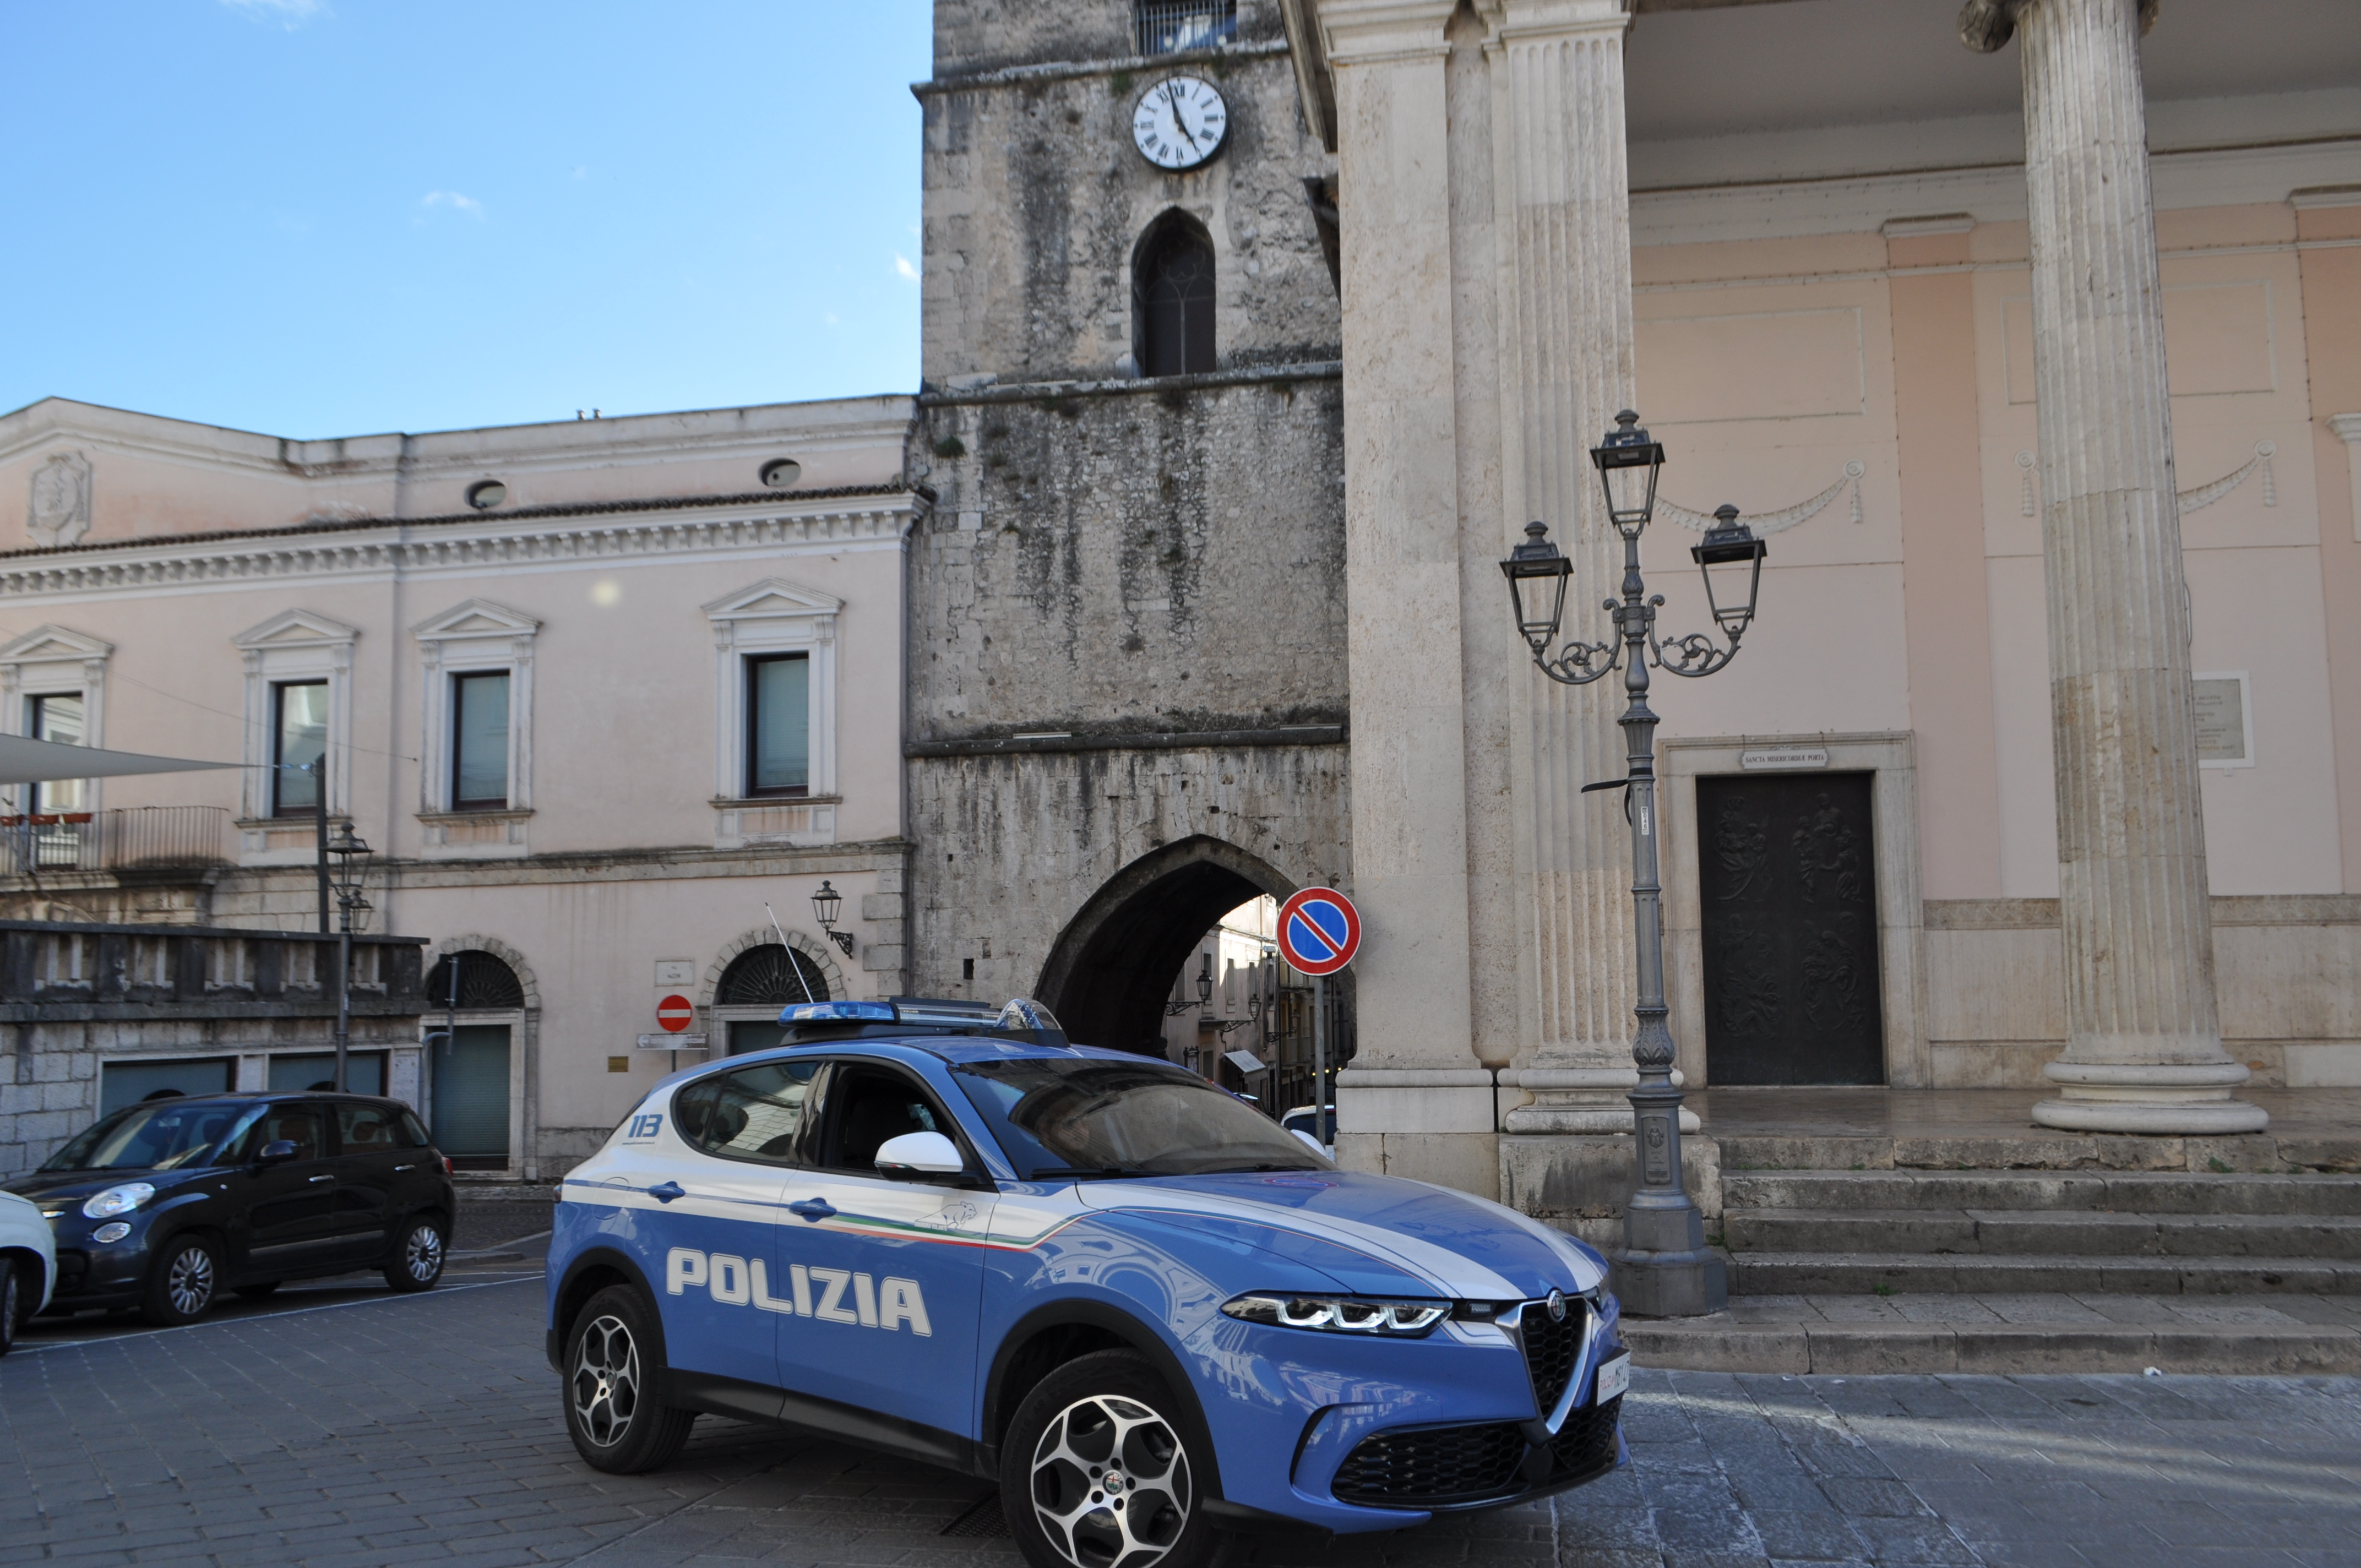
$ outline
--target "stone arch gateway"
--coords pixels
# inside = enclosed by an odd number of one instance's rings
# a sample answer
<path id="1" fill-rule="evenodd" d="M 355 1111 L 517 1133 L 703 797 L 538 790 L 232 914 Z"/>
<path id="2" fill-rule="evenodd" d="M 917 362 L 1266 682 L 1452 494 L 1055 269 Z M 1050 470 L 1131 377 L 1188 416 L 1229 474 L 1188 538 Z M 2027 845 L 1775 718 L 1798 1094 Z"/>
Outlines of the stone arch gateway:
<path id="1" fill-rule="evenodd" d="M 1296 885 L 1268 862 L 1225 841 L 1199 834 L 1159 848 L 1124 868 L 1084 904 L 1057 939 L 1043 970 L 1038 992 L 1074 1039 L 1112 1047 L 1161 1053 L 1159 1028 L 1165 1003 L 1182 959 L 1224 913 L 1260 894 L 1284 900 Z"/>

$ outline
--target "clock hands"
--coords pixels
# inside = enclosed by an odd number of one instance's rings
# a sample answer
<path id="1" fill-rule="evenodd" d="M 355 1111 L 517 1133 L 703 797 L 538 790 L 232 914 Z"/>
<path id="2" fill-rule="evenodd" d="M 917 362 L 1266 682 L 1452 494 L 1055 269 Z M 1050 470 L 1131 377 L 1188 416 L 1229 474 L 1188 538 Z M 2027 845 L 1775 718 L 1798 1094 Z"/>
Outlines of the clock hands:
<path id="1" fill-rule="evenodd" d="M 1187 139 L 1192 150 L 1202 151 L 1201 144 L 1187 126 L 1180 112 L 1177 83 L 1168 81 L 1164 85 L 1164 95 L 1167 108 L 1174 124 Z"/>

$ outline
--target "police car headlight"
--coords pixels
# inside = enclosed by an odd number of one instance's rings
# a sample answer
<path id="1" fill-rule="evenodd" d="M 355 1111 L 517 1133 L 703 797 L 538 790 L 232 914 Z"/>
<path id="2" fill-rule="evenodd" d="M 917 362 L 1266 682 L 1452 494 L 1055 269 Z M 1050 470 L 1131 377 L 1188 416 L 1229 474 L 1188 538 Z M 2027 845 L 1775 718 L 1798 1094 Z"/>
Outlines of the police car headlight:
<path id="1" fill-rule="evenodd" d="M 1233 1318 L 1261 1324 L 1328 1332 L 1413 1337 L 1425 1335 L 1450 1312 L 1448 1302 L 1338 1297 L 1246 1294 L 1226 1302 L 1221 1310 Z"/>
<path id="2" fill-rule="evenodd" d="M 155 1195 L 156 1189 L 150 1183 L 135 1181 L 111 1187 L 91 1197 L 81 1206 L 84 1217 L 104 1220 L 133 1212 Z"/>

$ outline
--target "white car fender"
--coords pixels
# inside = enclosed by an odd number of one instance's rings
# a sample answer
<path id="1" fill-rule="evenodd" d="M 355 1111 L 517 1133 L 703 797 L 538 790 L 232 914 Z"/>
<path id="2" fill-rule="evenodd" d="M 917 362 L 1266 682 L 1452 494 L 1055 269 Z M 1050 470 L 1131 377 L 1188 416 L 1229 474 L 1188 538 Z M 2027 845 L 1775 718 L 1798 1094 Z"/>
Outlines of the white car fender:
<path id="1" fill-rule="evenodd" d="M 38 1299 L 32 1309 L 36 1312 L 48 1305 L 54 1292 L 57 1277 L 54 1234 L 50 1224 L 35 1203 L 16 1194 L 0 1192 L 0 1252 L 29 1251 L 39 1259 L 42 1273 L 38 1287 Z"/>

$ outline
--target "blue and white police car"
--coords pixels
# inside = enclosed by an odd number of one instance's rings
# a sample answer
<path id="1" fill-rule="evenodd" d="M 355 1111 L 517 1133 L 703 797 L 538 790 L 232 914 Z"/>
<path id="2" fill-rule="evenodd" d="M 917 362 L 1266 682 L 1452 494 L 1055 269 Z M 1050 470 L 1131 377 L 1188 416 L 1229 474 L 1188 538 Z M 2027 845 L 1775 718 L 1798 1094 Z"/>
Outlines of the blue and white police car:
<path id="1" fill-rule="evenodd" d="M 697 1412 L 774 1420 L 997 1481 L 1010 1530 L 1036 1568 L 1189 1568 L 1213 1561 L 1225 1531 L 1381 1531 L 1580 1485 L 1626 1462 L 1617 1417 L 1630 1366 L 1598 1253 L 1507 1208 L 1435 1185 L 1340 1170 L 1245 1102 L 1159 1058 L 1069 1046 L 1044 1012 L 1021 1000 L 999 1014 L 955 1003 L 829 1003 L 787 1009 L 788 1046 L 676 1074 L 658 1086 L 563 1184 L 550 1256 L 548 1345 L 576 1448 L 594 1468 L 643 1472 L 676 1454 Z"/>

